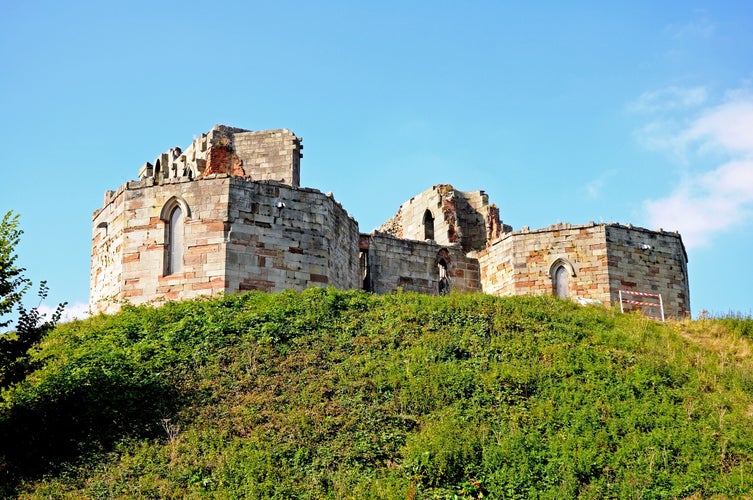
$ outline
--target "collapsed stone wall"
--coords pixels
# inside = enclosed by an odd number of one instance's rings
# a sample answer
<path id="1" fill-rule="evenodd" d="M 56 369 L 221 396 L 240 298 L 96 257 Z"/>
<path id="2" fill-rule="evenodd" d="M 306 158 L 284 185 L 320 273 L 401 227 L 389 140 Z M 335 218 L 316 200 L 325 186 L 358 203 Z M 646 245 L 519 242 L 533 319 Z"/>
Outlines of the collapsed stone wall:
<path id="1" fill-rule="evenodd" d="M 446 246 L 459 243 L 465 251 L 484 249 L 489 242 L 499 237 L 504 227 L 499 220 L 499 212 L 496 206 L 488 204 L 488 196 L 482 191 L 465 192 L 459 191 L 448 184 L 438 184 L 417 195 L 399 207 L 397 214 L 382 225 L 377 231 L 388 233 L 396 237 L 413 240 L 422 240 L 429 239 Z"/>
<path id="2" fill-rule="evenodd" d="M 232 179 L 229 200 L 228 256 L 226 274 L 228 292 L 248 290 L 278 291 L 289 288 L 301 290 L 309 286 L 333 286 L 345 289 L 359 288 L 358 236 L 358 223 L 331 197 L 313 189 L 295 188 L 274 182 L 260 183 Z"/>
<path id="3" fill-rule="evenodd" d="M 375 231 L 370 234 L 361 236 L 361 250 L 365 266 L 362 270 L 362 276 L 366 281 L 364 288 L 377 293 L 386 293 L 400 288 L 404 290 L 437 295 L 440 291 L 440 260 L 446 264 L 446 273 L 449 280 L 449 290 L 461 292 L 474 292 L 480 290 L 478 263 L 476 259 L 467 257 L 460 245 L 444 246 L 432 241 L 424 241 L 400 239 L 388 234 Z"/>
<path id="4" fill-rule="evenodd" d="M 552 276 L 553 266 L 559 262 L 565 263 L 572 272 L 569 281 L 569 295 L 610 304 L 610 295 L 605 230 L 603 225 L 579 225 L 562 224 L 532 231 L 527 229 L 507 233 L 485 250 L 478 252 L 481 274 L 481 285 L 484 292 L 496 295 L 552 294 L 554 290 Z"/>

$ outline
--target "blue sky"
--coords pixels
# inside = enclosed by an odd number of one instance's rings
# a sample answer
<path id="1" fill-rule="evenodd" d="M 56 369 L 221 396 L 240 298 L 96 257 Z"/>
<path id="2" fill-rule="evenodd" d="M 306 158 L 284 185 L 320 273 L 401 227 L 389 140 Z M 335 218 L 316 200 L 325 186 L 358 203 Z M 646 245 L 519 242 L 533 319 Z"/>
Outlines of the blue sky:
<path id="1" fill-rule="evenodd" d="M 206 2 L 30 2 L 4 2 L 0 19 L 0 141 L 5 161 L 0 183 L 0 212 L 18 211 L 24 232 L 18 251 L 29 278 L 49 280 L 51 303 L 66 300 L 75 311 L 88 302 L 91 215 L 101 204 L 104 191 L 136 177 L 139 166 L 174 146 L 188 147 L 194 137 L 219 123 L 255 130 L 286 127 L 304 138 L 301 184 L 333 193 L 367 233 L 387 219 L 410 197 L 436 183 L 450 183 L 460 190 L 485 189 L 508 225 L 535 228 L 558 222 L 616 222 L 681 231 L 688 251 L 692 310 L 752 313 L 753 181 L 753 3 L 749 1 L 631 1 L 619 6 L 604 2 L 243 2 L 212 5 Z"/>

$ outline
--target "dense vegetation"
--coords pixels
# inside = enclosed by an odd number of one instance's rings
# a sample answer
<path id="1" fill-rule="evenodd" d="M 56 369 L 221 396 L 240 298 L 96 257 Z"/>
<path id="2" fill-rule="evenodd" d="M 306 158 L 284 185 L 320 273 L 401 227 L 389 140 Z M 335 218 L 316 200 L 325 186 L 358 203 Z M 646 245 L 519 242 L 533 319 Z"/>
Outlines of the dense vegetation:
<path id="1" fill-rule="evenodd" d="M 3 393 L 0 403 L 0 495 L 37 497 L 384 498 L 584 498 L 741 497 L 753 490 L 753 321 L 744 318 L 664 324 L 595 307 L 585 308 L 550 297 L 498 298 L 482 295 L 427 296 L 404 293 L 376 296 L 360 292 L 313 289 L 301 293 L 249 294 L 147 307 L 128 307 L 119 314 L 56 326 L 31 353 L 36 371 Z"/>

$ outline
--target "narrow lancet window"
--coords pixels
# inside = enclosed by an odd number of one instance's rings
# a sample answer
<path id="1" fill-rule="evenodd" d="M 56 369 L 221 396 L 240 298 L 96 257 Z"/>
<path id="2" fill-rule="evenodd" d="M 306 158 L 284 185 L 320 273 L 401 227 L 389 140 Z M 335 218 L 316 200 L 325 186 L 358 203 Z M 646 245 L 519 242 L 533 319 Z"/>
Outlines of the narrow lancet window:
<path id="1" fill-rule="evenodd" d="M 177 205 L 171 212 L 169 220 L 167 259 L 166 274 L 175 274 L 183 271 L 183 237 L 184 229 L 182 209 Z"/>
<path id="2" fill-rule="evenodd" d="M 425 212 L 423 219 L 424 231 L 425 234 L 424 239 L 427 240 L 434 240 L 434 219 L 430 211 L 427 209 Z"/>
<path id="3" fill-rule="evenodd" d="M 553 276 L 554 284 L 554 291 L 556 296 L 561 298 L 565 298 L 569 297 L 569 273 L 567 269 L 564 265 L 559 265 L 555 271 Z"/>

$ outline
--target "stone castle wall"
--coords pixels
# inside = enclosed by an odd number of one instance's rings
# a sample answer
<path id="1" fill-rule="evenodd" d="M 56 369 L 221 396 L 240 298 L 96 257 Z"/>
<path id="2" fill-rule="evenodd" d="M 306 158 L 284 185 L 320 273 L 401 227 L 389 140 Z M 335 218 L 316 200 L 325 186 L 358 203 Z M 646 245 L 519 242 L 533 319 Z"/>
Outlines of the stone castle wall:
<path id="1" fill-rule="evenodd" d="M 532 231 L 526 230 L 507 233 L 485 250 L 478 252 L 481 274 L 481 284 L 484 292 L 496 295 L 553 294 L 552 269 L 557 262 L 564 262 L 570 265 L 574 274 L 570 276 L 569 287 L 571 295 L 600 301 L 608 305 L 610 297 L 608 267 L 604 225 L 573 226 L 569 225 L 560 225 L 555 227 Z"/>
<path id="2" fill-rule="evenodd" d="M 447 267 L 447 273 L 450 284 L 450 290 L 462 292 L 472 292 L 479 291 L 479 270 L 477 260 L 468 257 L 459 245 L 447 247 L 431 241 L 403 240 L 385 233 L 374 232 L 368 235 L 362 235 L 361 251 L 367 253 L 366 260 L 368 264 L 367 289 L 376 293 L 386 293 L 401 288 L 406 291 L 411 291 L 437 295 L 440 291 L 439 286 L 440 272 L 438 268 L 439 261 L 443 260 Z"/>
<path id="3" fill-rule="evenodd" d="M 500 222 L 499 211 L 483 191 L 461 192 L 446 184 L 435 185 L 400 206 L 396 214 L 372 234 L 359 234 L 358 224 L 331 195 L 299 186 L 302 140 L 286 129 L 257 132 L 219 125 L 199 137 L 184 151 L 176 146 L 139 170 L 139 178 L 105 194 L 104 206 L 93 215 L 90 303 L 92 312 L 115 312 L 124 300 L 136 304 L 250 290 L 278 291 L 289 288 L 300 290 L 310 286 L 332 286 L 345 289 L 363 288 L 380 294 L 398 289 L 438 295 L 449 290 L 461 292 L 481 291 L 496 295 L 550 294 L 599 301 L 608 306 L 617 305 L 619 290 L 662 294 L 667 316 L 681 317 L 690 313 L 686 254 L 679 234 L 611 224 L 556 225 L 540 229 L 514 231 Z M 183 217 L 170 222 L 179 207 Z"/>
<path id="4" fill-rule="evenodd" d="M 253 131 L 216 124 L 207 134 L 200 134 L 184 152 L 180 147 L 175 147 L 162 154 L 152 163 L 145 163 L 139 171 L 139 180 L 150 178 L 159 183 L 166 179 L 193 180 L 217 174 L 228 174 L 253 180 L 269 180 L 281 182 L 296 187 L 300 185 L 300 159 L 302 155 L 302 140 L 287 129 L 281 129 L 266 131 Z"/>
<path id="5" fill-rule="evenodd" d="M 619 304 L 618 291 L 623 290 L 661 294 L 666 316 L 683 317 L 690 314 L 689 289 L 686 254 L 679 234 L 617 225 L 609 225 L 605 227 L 610 274 L 611 304 Z M 642 311 L 656 315 L 658 311 L 645 308 Z M 641 307 L 625 305 L 626 311 Z M 633 296 L 629 299 L 641 299 Z"/>
<path id="6" fill-rule="evenodd" d="M 191 181 L 173 179 L 156 185 L 151 179 L 129 183 L 116 193 L 104 209 L 94 215 L 91 304 L 93 312 L 110 312 L 118 310 L 123 299 L 135 304 L 192 298 L 201 295 L 256 289 L 275 291 L 291 288 L 300 290 L 312 285 L 358 288 L 358 225 L 333 198 L 312 189 L 297 189 L 277 183 L 252 181 L 225 175 Z M 184 209 L 183 258 L 181 272 L 168 274 L 166 268 L 168 207 L 177 203 Z M 112 232 L 108 238 L 104 234 L 103 222 Z"/>
<path id="7" fill-rule="evenodd" d="M 246 290 L 279 291 L 288 288 L 301 290 L 309 286 L 332 286 L 347 289 L 360 287 L 358 254 L 359 226 L 333 198 L 313 189 L 294 188 L 278 183 L 258 183 L 232 179 L 230 193 L 228 256 L 226 272 L 228 293 Z"/>
<path id="8" fill-rule="evenodd" d="M 197 181 L 171 179 L 156 185 L 152 179 L 129 182 L 114 195 L 110 203 L 93 216 L 93 242 L 105 241 L 104 234 L 109 232 L 112 243 L 119 242 L 119 250 L 112 255 L 112 260 L 108 262 L 102 260 L 98 242 L 93 244 L 92 275 L 110 275 L 112 280 L 108 286 L 91 286 L 91 307 L 94 312 L 110 312 L 118 310 L 123 299 L 135 304 L 188 298 L 224 291 L 225 252 L 224 223 L 227 217 L 229 177 L 225 176 Z M 164 209 L 177 202 L 184 208 L 183 265 L 181 273 L 165 274 L 167 216 Z"/>
<path id="9" fill-rule="evenodd" d="M 608 306 L 619 306 L 619 290 L 662 295 L 666 316 L 683 317 L 690 313 L 689 292 L 685 251 L 679 234 L 611 224 L 591 224 L 578 226 L 560 225 L 532 231 L 526 230 L 507 233 L 488 248 L 478 253 L 482 291 L 497 295 L 554 294 L 553 272 L 558 263 L 565 263 L 572 273 L 569 277 L 569 296 L 599 301 Z M 658 316 L 658 309 L 642 307 L 643 312 Z M 642 299 L 638 296 L 625 296 L 629 299 L 651 302 L 655 299 Z M 632 305 L 624 304 L 626 310 L 636 309 Z"/>
<path id="10" fill-rule="evenodd" d="M 92 308 L 96 312 L 113 312 L 119 309 L 119 302 L 122 298 L 123 278 L 124 230 L 126 223 L 124 207 L 124 185 L 116 191 L 107 191 L 104 198 L 103 207 L 94 214 L 92 233 L 92 249 L 90 271 L 90 299 L 92 306 L 96 297 L 98 303 L 107 300 L 108 304 L 102 304 L 102 308 Z"/>

